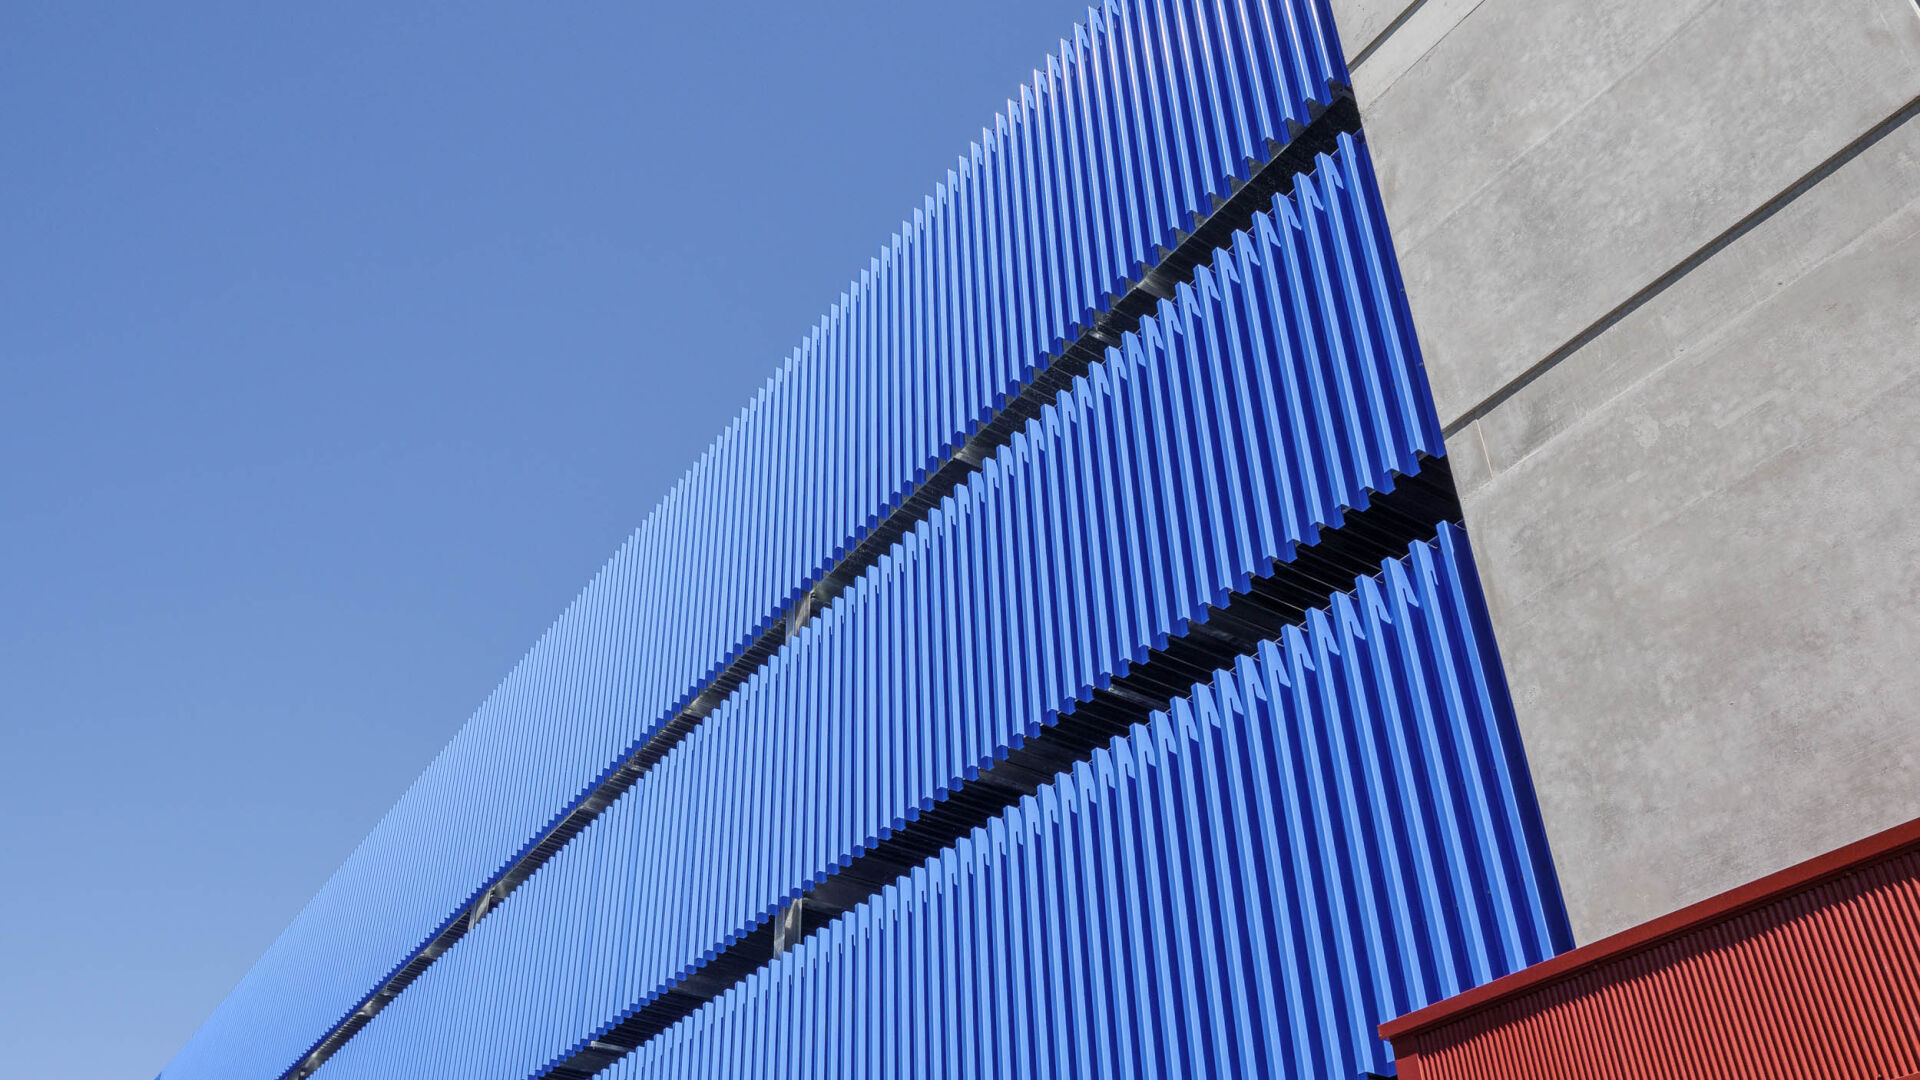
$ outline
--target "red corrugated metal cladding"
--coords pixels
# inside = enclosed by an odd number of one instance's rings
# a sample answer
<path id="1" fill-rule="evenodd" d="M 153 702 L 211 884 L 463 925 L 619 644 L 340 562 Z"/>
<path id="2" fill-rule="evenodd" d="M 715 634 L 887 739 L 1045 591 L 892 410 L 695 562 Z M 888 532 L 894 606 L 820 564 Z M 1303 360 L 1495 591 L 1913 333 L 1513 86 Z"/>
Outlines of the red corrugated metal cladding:
<path id="1" fill-rule="evenodd" d="M 1920 819 L 1381 1025 L 1380 1034 L 1392 1042 L 1403 1080 L 1506 1080 L 1510 1078 L 1660 1078 L 1664 1080 L 1811 1078 L 1890 1080 L 1920 1077 Z"/>

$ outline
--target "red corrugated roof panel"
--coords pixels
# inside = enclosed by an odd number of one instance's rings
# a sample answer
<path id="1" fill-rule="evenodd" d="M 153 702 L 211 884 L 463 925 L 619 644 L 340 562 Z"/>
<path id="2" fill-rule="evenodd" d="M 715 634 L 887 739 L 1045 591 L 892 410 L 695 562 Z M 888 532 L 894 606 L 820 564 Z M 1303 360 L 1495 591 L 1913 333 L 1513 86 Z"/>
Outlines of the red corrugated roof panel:
<path id="1" fill-rule="evenodd" d="M 1871 1080 L 1905 1080 L 1920 1075 L 1920 819 L 1383 1024 L 1379 1032 L 1393 1044 L 1401 1077 L 1410 1080 L 1517 1080 L 1521 1078 L 1659 1078 L 1663 1080 L 1748 1080 L 1825 1077 Z"/>

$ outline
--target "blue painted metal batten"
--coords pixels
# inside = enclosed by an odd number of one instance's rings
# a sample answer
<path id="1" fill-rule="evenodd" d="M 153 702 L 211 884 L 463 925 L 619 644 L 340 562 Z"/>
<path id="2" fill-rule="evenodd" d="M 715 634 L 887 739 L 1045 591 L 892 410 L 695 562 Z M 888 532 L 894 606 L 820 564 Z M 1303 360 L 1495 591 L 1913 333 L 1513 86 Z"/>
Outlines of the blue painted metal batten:
<path id="1" fill-rule="evenodd" d="M 680 746 L 320 1070 L 320 1077 L 379 1075 L 366 1061 L 420 1075 L 466 1076 L 488 1062 L 508 1076 L 535 1075 L 686 980 L 726 947 L 989 766 L 1198 619 L 1395 482 L 1441 446 L 1408 329 L 1395 312 L 1363 149 L 1350 140 L 1214 260 L 1215 268 L 1125 340 L 821 618 L 808 626 Z M 594 967 L 576 1012 L 552 1006 L 581 975 L 580 962 Z M 493 1047 L 484 1034 L 500 1027 L 517 1033 L 512 1047 Z M 613 926 L 569 915 L 590 910 Z"/>
<path id="2" fill-rule="evenodd" d="M 279 1077 L 534 845 L 632 750 L 700 694 L 709 681 L 1049 360 L 1210 207 L 1322 106 L 1346 75 L 1324 9 L 1308 0 L 1221 4 L 1196 0 L 1127 0 L 1100 6 L 995 120 L 727 429 L 439 755 L 169 1066 L 169 1077 Z"/>
<path id="3" fill-rule="evenodd" d="M 1062 45 L 292 924 L 162 1075 L 274 1080 L 297 1068 L 330 1078 L 585 1076 L 595 1041 L 665 1000 L 686 1016 L 610 1068 L 616 1078 L 662 1075 L 1353 1075 L 1391 1067 L 1373 1025 L 1561 950 L 1569 937 L 1463 534 L 1446 525 L 1154 717 L 947 848 L 730 989 L 710 973 L 793 902 L 896 838 L 1266 578 L 1299 560 L 1444 453 L 1363 138 L 1346 135 L 1228 243 L 1217 222 L 1182 250 L 1224 243 L 1178 284 L 1154 270 L 1210 212 L 1318 116 L 1348 79 L 1324 0 L 1107 0 Z M 702 723 L 616 791 L 609 778 L 698 703 Z M 545 861 L 484 920 L 463 922 L 478 897 L 532 851 Z M 1102 317 L 1145 291 L 1165 297 L 1124 334 Z M 959 454 L 971 468 L 936 505 L 922 486 Z M 1096 338 L 1105 354 L 1069 380 L 1048 366 Z M 809 621 L 790 615 L 829 572 L 839 595 Z M 967 440 L 1008 417 L 1031 417 L 979 455 Z M 597 816 L 576 835 L 555 826 L 594 796 Z M 390 1000 L 379 991 L 402 970 L 423 972 Z"/>
<path id="4" fill-rule="evenodd" d="M 1567 949 L 1567 928 L 1463 534 L 1450 526 L 1288 633 L 1021 804 L 778 959 L 608 1070 L 606 1078 L 824 1076 L 1352 1077 L 1392 1073 L 1392 1056 L 1375 1025 Z"/>

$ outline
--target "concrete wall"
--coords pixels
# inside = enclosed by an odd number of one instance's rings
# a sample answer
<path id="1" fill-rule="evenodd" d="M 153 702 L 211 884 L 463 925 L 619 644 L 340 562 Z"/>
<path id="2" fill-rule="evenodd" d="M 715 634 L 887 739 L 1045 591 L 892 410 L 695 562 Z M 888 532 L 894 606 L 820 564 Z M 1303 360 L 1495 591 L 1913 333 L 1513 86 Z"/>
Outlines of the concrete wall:
<path id="1" fill-rule="evenodd" d="M 1576 936 L 1590 941 L 1920 814 L 1920 31 L 1916 0 L 1333 0 L 1473 538 Z"/>

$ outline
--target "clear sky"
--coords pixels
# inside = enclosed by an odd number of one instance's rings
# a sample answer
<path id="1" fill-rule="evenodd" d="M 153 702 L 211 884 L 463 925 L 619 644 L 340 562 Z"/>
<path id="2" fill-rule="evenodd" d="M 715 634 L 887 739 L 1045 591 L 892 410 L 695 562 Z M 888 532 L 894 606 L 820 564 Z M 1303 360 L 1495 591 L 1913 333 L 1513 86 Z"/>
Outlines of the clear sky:
<path id="1" fill-rule="evenodd" d="M 0 1077 L 150 1078 L 900 222 L 1084 8 L 1055 0 L 705 4 L 15 3 L 0 8 Z"/>

